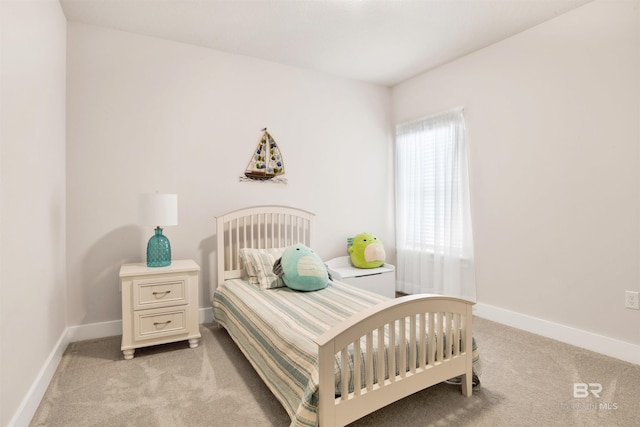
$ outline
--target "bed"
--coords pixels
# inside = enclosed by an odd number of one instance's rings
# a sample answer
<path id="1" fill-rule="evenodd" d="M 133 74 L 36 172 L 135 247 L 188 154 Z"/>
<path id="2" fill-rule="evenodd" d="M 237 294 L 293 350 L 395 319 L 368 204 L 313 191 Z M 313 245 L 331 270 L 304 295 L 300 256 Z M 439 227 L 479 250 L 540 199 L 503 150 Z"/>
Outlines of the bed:
<path id="1" fill-rule="evenodd" d="M 463 395 L 471 396 L 474 379 L 474 343 L 472 337 L 472 301 L 437 295 L 413 295 L 391 299 L 333 280 L 325 289 L 312 292 L 299 292 L 280 285 L 268 269 L 283 248 L 298 243 L 312 247 L 313 214 L 296 208 L 280 206 L 256 206 L 232 212 L 217 218 L 218 285 L 213 298 L 214 318 L 228 333 L 291 417 L 291 426 L 342 426 L 420 390 L 453 378 L 459 381 Z"/>

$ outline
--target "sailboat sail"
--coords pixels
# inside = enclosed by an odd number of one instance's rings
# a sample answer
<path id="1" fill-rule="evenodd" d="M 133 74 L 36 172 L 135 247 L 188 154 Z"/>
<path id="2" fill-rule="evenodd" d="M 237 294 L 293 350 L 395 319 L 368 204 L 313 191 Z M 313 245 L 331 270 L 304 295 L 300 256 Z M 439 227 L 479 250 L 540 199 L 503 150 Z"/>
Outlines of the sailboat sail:
<path id="1" fill-rule="evenodd" d="M 272 136 L 268 132 L 264 127 L 262 136 L 245 171 L 245 177 L 256 180 L 267 180 L 275 177 L 284 174 L 284 165 L 281 153 L 278 146 Z"/>

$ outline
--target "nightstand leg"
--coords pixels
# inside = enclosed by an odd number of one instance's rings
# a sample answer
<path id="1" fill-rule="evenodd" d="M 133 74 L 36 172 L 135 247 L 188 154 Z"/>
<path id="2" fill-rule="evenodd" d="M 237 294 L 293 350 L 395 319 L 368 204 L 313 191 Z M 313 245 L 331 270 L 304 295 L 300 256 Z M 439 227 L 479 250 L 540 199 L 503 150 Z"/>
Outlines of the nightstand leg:
<path id="1" fill-rule="evenodd" d="M 199 343 L 199 339 L 195 338 L 197 339 L 191 339 L 189 340 L 189 344 L 190 348 L 194 348 L 198 347 Z"/>
<path id="2" fill-rule="evenodd" d="M 133 359 L 135 351 L 135 349 L 130 349 L 128 350 L 123 350 L 124 359 L 127 360 Z"/>

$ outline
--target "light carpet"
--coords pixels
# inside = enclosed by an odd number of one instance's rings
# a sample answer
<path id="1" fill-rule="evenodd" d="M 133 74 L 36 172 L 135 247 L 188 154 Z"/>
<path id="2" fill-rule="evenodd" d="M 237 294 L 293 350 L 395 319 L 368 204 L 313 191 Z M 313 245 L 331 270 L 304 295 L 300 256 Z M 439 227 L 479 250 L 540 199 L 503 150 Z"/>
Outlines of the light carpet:
<path id="1" fill-rule="evenodd" d="M 124 361 L 120 349 L 120 336 L 73 343 L 69 345 L 30 426 L 289 426 L 289 417 L 224 330 L 214 323 L 200 326 L 203 337 L 199 347 L 191 350 L 185 342 L 138 349 L 133 360 Z M 621 361 L 479 318 L 474 318 L 474 332 L 483 362 L 482 384 L 468 399 L 461 395 L 460 387 L 443 383 L 417 393 L 377 411 L 355 422 L 351 426 L 535 426 L 640 426 L 640 366 Z"/>

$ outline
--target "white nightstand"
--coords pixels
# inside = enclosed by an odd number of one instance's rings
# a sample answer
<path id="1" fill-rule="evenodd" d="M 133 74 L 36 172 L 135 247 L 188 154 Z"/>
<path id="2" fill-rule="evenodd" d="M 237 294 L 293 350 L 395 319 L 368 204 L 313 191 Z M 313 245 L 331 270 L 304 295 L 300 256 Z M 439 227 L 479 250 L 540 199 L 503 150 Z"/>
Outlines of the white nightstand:
<path id="1" fill-rule="evenodd" d="M 352 285 L 356 287 L 386 296 L 390 298 L 395 298 L 395 266 L 385 263 L 382 267 L 367 269 L 356 268 L 351 264 L 349 255 L 332 259 L 326 262 L 327 268 L 333 279 Z"/>
<path id="2" fill-rule="evenodd" d="M 154 268 L 147 267 L 146 263 L 126 264 L 121 266 L 120 273 L 122 300 L 123 332 L 121 348 L 125 359 L 132 359 L 136 348 L 184 340 L 188 340 L 191 348 L 197 347 L 201 336 L 199 329 L 198 276 L 200 268 L 194 260 L 174 260 L 170 266 Z"/>

